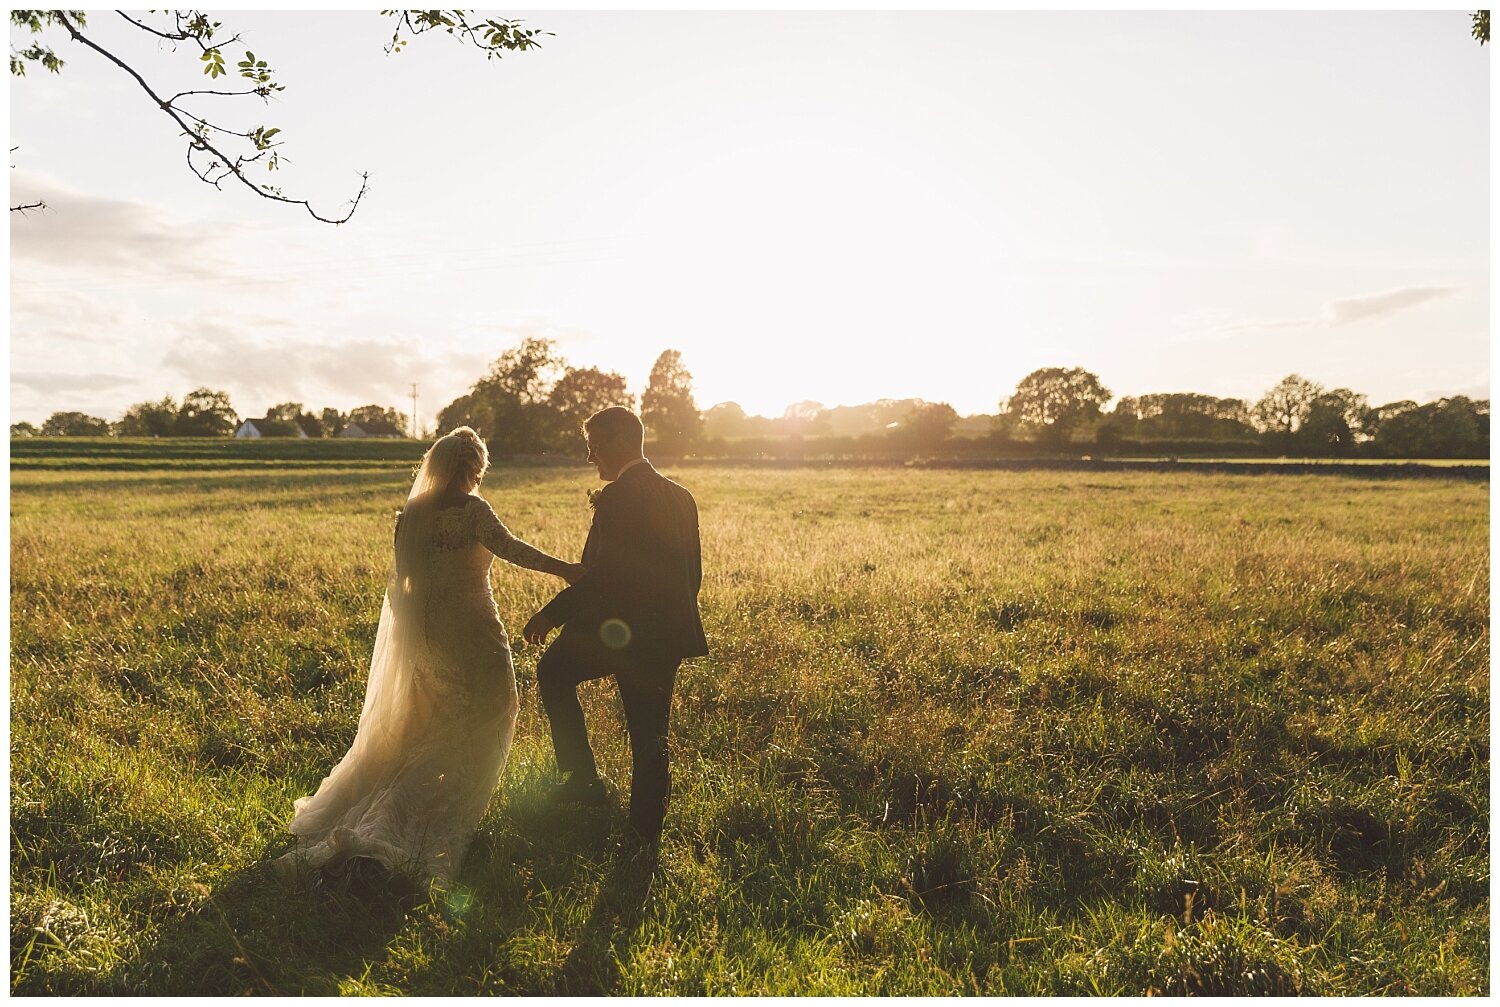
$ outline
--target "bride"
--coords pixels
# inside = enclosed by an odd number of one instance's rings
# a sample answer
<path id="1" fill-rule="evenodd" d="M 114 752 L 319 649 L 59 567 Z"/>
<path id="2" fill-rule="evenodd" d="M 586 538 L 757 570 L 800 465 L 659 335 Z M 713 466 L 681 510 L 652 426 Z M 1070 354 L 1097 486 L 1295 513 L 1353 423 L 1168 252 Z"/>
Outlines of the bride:
<path id="1" fill-rule="evenodd" d="M 396 528 L 394 568 L 383 603 L 362 710 L 352 747 L 311 796 L 297 800 L 289 831 L 297 837 L 296 847 L 275 862 L 284 876 L 306 869 L 336 870 L 361 857 L 421 879 L 451 879 L 459 870 L 467 845 L 496 786 L 512 740 L 519 700 L 508 640 L 489 587 L 491 553 L 518 566 L 558 576 L 572 583 L 584 569 L 546 554 L 515 538 L 476 490 L 488 466 L 487 448 L 477 433 L 465 425 L 438 439 L 424 456 Z"/>

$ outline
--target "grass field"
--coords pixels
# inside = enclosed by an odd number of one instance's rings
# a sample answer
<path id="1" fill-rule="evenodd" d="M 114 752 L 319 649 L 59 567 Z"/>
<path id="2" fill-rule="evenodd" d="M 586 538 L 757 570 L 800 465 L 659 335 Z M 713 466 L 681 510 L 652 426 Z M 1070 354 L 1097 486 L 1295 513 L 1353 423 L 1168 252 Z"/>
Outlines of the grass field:
<path id="1" fill-rule="evenodd" d="M 512 758 L 455 891 L 411 912 L 381 894 L 334 886 L 307 893 L 277 887 L 265 863 L 286 848 L 291 800 L 312 790 L 352 739 L 410 453 L 284 458 L 254 452 L 61 460 L 39 448 L 12 461 L 11 751 L 12 993 L 769 993 L 846 994 L 1243 992 L 1480 994 L 1489 991 L 1488 481 L 1323 475 L 680 469 L 702 510 L 706 578 L 701 602 L 714 654 L 683 668 L 674 709 L 675 793 L 651 890 L 614 847 L 622 814 L 567 817 L 545 806 L 552 757 L 534 691 L 535 650 L 515 642 L 523 708 Z M 482 490 L 515 532 L 549 551 L 575 555 L 588 525 L 589 469 L 498 468 Z M 623 784 L 630 765 L 612 687 L 583 688 L 604 771 Z M 512 634 L 553 589 L 546 578 L 496 563 L 496 599 Z"/>

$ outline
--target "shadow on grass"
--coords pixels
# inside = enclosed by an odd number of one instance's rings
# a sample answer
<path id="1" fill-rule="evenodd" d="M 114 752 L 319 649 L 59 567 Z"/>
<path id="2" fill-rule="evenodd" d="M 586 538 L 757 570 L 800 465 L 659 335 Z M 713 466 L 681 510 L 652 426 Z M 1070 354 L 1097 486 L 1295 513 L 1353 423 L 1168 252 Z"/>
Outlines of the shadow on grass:
<path id="1" fill-rule="evenodd" d="M 154 943 L 142 949 L 140 959 L 125 970 L 131 990 L 170 995 L 255 995 L 338 994 L 339 977 L 366 975 L 369 962 L 382 960 L 386 946 L 403 926 L 412 901 L 390 889 L 352 876 L 294 884 L 277 879 L 266 857 L 251 866 L 219 880 L 202 906 L 191 914 L 162 923 Z"/>
<path id="2" fill-rule="evenodd" d="M 618 796 L 611 793 L 609 803 L 603 808 L 552 807 L 542 798 L 514 802 L 510 809 L 520 839 L 536 853 L 530 864 L 540 883 L 555 892 L 586 877 L 601 877 L 586 919 L 573 937 L 564 961 L 549 974 L 531 975 L 528 993 L 554 995 L 607 995 L 618 992 L 621 979 L 620 961 L 628 956 L 631 940 L 639 931 L 659 861 L 655 848 L 633 852 L 612 842 L 611 823 L 621 818 Z M 492 862 L 492 869 L 510 870 L 510 864 Z"/>
<path id="3" fill-rule="evenodd" d="M 621 978 L 620 961 L 628 957 L 632 941 L 641 928 L 659 864 L 659 856 L 655 848 L 636 852 L 620 851 L 600 888 L 588 918 L 578 934 L 557 978 L 557 994 L 598 996 L 618 994 Z"/>
<path id="4" fill-rule="evenodd" d="M 618 962 L 626 957 L 642 920 L 656 865 L 655 854 L 629 854 L 618 847 L 611 825 L 620 820 L 617 800 L 598 810 L 551 806 L 539 792 L 528 789 L 512 796 L 503 814 L 506 824 L 496 832 L 481 833 L 470 850 L 455 890 L 460 895 L 447 919 L 458 927 L 447 929 L 422 968 L 406 975 L 402 991 L 412 995 L 458 995 L 478 993 L 517 995 L 605 995 L 617 992 L 622 978 Z M 551 950 L 565 946 L 567 953 L 553 957 Z"/>
<path id="5" fill-rule="evenodd" d="M 474 966 L 508 943 L 513 932 L 535 925 L 530 909 L 550 893 L 566 893 L 610 862 L 610 808 L 576 815 L 525 801 L 512 809 L 514 827 L 499 837 L 480 835 L 470 848 L 463 871 L 448 891 L 427 892 L 382 871 L 312 872 L 293 882 L 279 879 L 269 863 L 285 843 L 277 842 L 254 864 L 219 881 L 204 904 L 190 914 L 163 923 L 154 942 L 122 972 L 122 989 L 170 995 L 337 995 L 344 992 L 444 995 L 468 992 Z M 638 858 L 613 862 L 571 955 L 558 975 L 531 968 L 500 968 L 505 993 L 608 992 L 619 984 L 612 953 L 637 925 L 652 871 Z M 393 948 L 411 930 L 438 935 L 424 966 L 404 973 L 395 987 L 384 985 Z"/>

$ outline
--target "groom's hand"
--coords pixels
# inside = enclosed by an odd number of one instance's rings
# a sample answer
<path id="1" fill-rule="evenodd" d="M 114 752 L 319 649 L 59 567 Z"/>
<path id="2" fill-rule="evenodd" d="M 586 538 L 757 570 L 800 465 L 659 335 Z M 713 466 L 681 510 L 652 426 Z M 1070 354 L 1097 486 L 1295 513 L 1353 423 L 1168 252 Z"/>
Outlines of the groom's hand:
<path id="1" fill-rule="evenodd" d="M 523 629 L 523 637 L 527 642 L 538 646 L 544 643 L 548 635 L 555 627 L 543 613 L 538 612 L 527 623 Z"/>

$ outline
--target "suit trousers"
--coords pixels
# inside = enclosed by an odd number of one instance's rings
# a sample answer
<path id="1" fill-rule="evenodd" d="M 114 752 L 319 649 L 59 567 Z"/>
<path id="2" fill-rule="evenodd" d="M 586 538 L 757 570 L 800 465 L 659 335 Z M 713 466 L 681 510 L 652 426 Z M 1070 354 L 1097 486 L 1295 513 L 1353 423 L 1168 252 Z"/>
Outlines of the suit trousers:
<path id="1" fill-rule="evenodd" d="M 629 817 L 631 825 L 646 838 L 658 836 L 664 820 L 670 787 L 668 736 L 672 688 L 681 659 L 609 649 L 592 634 L 564 628 L 538 661 L 537 674 L 539 694 L 550 725 L 558 769 L 589 777 L 598 773 L 576 687 L 584 681 L 614 677 L 620 693 L 633 760 Z"/>

